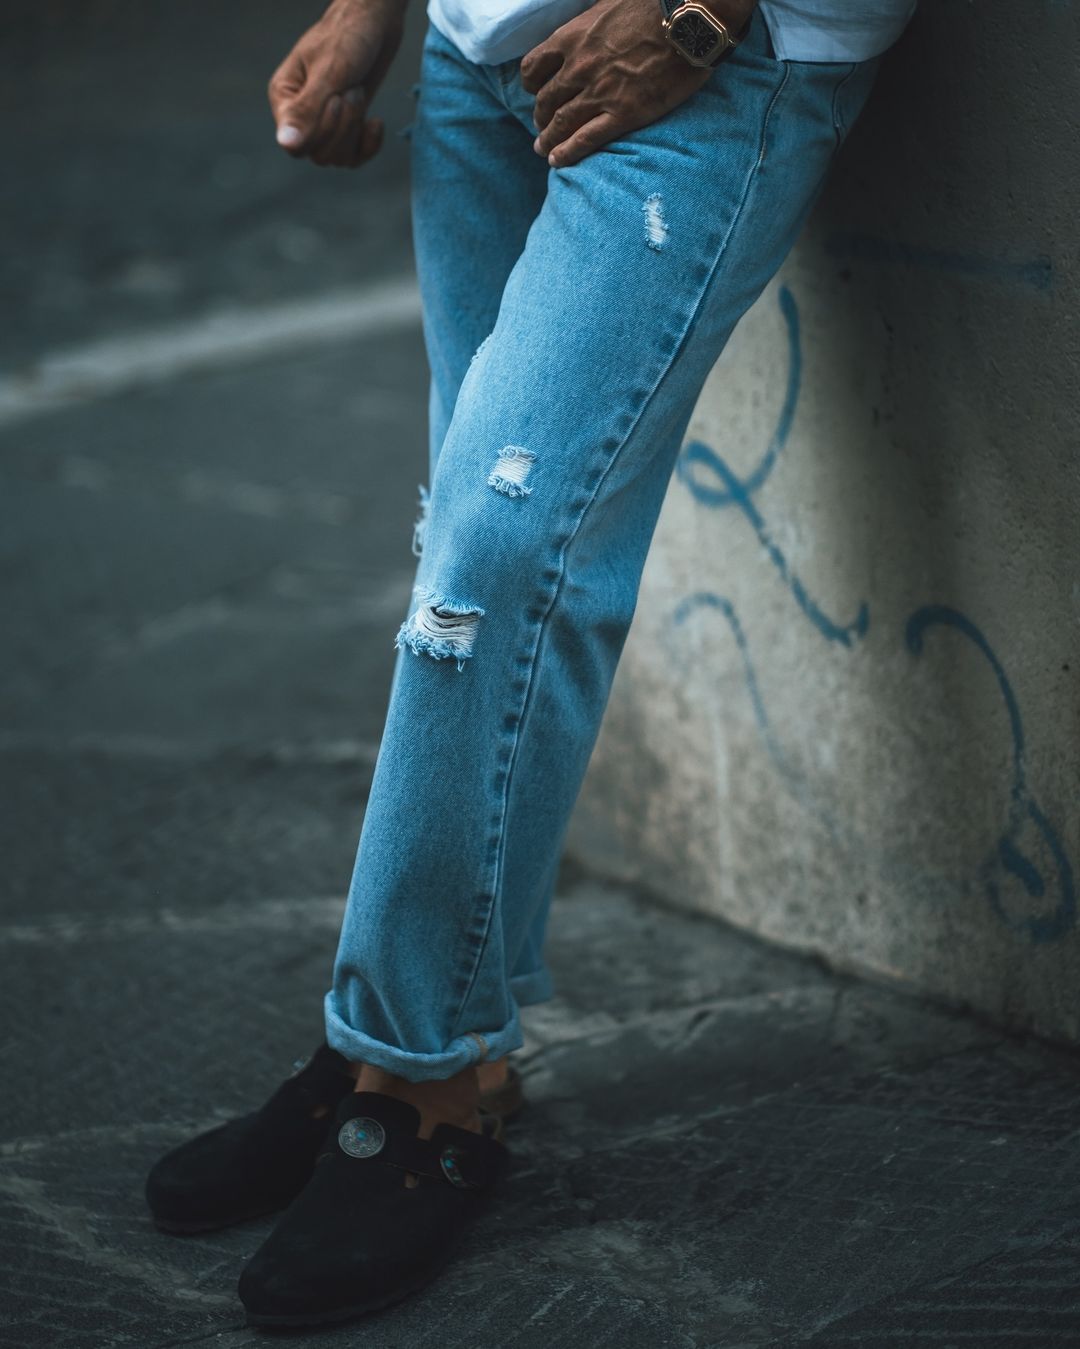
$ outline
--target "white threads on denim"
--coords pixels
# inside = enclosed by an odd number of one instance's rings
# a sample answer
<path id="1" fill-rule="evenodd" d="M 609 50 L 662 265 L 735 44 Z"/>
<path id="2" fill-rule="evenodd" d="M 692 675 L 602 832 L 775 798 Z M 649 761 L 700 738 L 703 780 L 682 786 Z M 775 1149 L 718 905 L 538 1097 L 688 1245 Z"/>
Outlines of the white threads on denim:
<path id="1" fill-rule="evenodd" d="M 484 610 L 473 605 L 460 604 L 425 588 L 418 587 L 413 593 L 420 602 L 418 609 L 402 624 L 395 640 L 395 649 L 407 647 L 415 654 L 424 653 L 436 659 L 452 658 L 456 661 L 458 671 L 463 670 L 465 660 L 471 656 L 477 632 L 479 618 L 484 615 Z"/>
<path id="2" fill-rule="evenodd" d="M 470 362 L 470 367 L 475 364 L 478 359 L 484 351 L 491 339 L 493 333 L 488 333 L 481 342 L 474 352 Z"/>
<path id="3" fill-rule="evenodd" d="M 524 497 L 531 493 L 532 488 L 524 484 L 536 458 L 534 453 L 520 446 L 507 445 L 498 451 L 498 461 L 487 480 L 488 484 L 500 492 L 512 498 Z"/>
<path id="4" fill-rule="evenodd" d="M 653 193 L 644 202 L 642 208 L 645 219 L 644 233 L 647 246 L 656 251 L 660 251 L 665 243 L 668 231 L 668 227 L 664 217 L 663 208 L 663 199 L 659 193 Z"/>
<path id="5" fill-rule="evenodd" d="M 413 528 L 413 536 L 411 549 L 413 554 L 418 557 L 422 555 L 424 537 L 427 525 L 430 505 L 430 499 L 428 491 L 423 485 L 419 485 L 418 515 Z"/>

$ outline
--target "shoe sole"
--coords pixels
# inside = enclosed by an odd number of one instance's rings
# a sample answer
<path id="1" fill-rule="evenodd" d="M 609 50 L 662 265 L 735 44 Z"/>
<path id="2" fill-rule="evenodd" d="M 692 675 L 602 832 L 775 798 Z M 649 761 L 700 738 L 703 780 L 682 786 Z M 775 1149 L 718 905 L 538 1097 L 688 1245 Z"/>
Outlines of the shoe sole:
<path id="1" fill-rule="evenodd" d="M 215 1232 L 274 1215 L 288 1205 L 283 1204 L 270 1208 L 263 1208 L 212 1222 L 200 1221 L 176 1221 L 152 1217 L 155 1228 L 164 1234 L 181 1236 Z"/>
<path id="2" fill-rule="evenodd" d="M 393 1294 L 350 1307 L 329 1312 L 282 1316 L 247 1314 L 246 1324 L 251 1327 L 273 1329 L 294 1329 L 344 1323 L 388 1308 L 426 1287 L 436 1275 L 412 1283 L 408 1287 L 395 1290 Z"/>

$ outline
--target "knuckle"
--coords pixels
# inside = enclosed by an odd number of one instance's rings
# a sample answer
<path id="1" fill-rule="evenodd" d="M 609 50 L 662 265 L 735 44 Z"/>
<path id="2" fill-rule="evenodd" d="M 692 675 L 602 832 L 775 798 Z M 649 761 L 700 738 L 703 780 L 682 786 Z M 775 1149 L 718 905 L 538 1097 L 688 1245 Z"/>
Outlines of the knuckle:
<path id="1" fill-rule="evenodd" d="M 340 57 L 335 55 L 326 60 L 323 64 L 320 72 L 322 83 L 330 89 L 337 89 L 344 88 L 348 78 L 348 64 Z"/>

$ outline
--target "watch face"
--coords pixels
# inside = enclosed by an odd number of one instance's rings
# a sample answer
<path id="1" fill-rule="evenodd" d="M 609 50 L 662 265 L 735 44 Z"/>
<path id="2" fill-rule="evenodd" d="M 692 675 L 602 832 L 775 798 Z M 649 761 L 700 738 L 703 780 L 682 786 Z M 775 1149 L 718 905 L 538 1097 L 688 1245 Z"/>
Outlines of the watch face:
<path id="1" fill-rule="evenodd" d="M 702 13 L 691 11 L 674 17 L 671 25 L 670 34 L 671 38 L 683 51 L 691 61 L 703 62 L 711 56 L 721 42 L 723 36 L 721 30 L 710 22 Z"/>

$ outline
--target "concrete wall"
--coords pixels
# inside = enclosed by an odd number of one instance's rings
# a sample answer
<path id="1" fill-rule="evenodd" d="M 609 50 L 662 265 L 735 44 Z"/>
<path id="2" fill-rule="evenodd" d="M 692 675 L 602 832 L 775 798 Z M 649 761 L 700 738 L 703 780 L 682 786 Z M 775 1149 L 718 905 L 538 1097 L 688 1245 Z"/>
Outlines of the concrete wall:
<path id="1" fill-rule="evenodd" d="M 570 849 L 591 865 L 640 881 L 678 905 L 709 911 L 786 945 L 821 952 L 841 966 L 868 969 L 1059 1039 L 1080 1039 L 1080 433 L 1080 173 L 1080 10 L 1069 5 L 925 0 L 920 15 L 884 64 L 870 102 L 798 247 L 736 335 L 710 378 L 666 502 L 623 664 L 570 837 Z"/>

